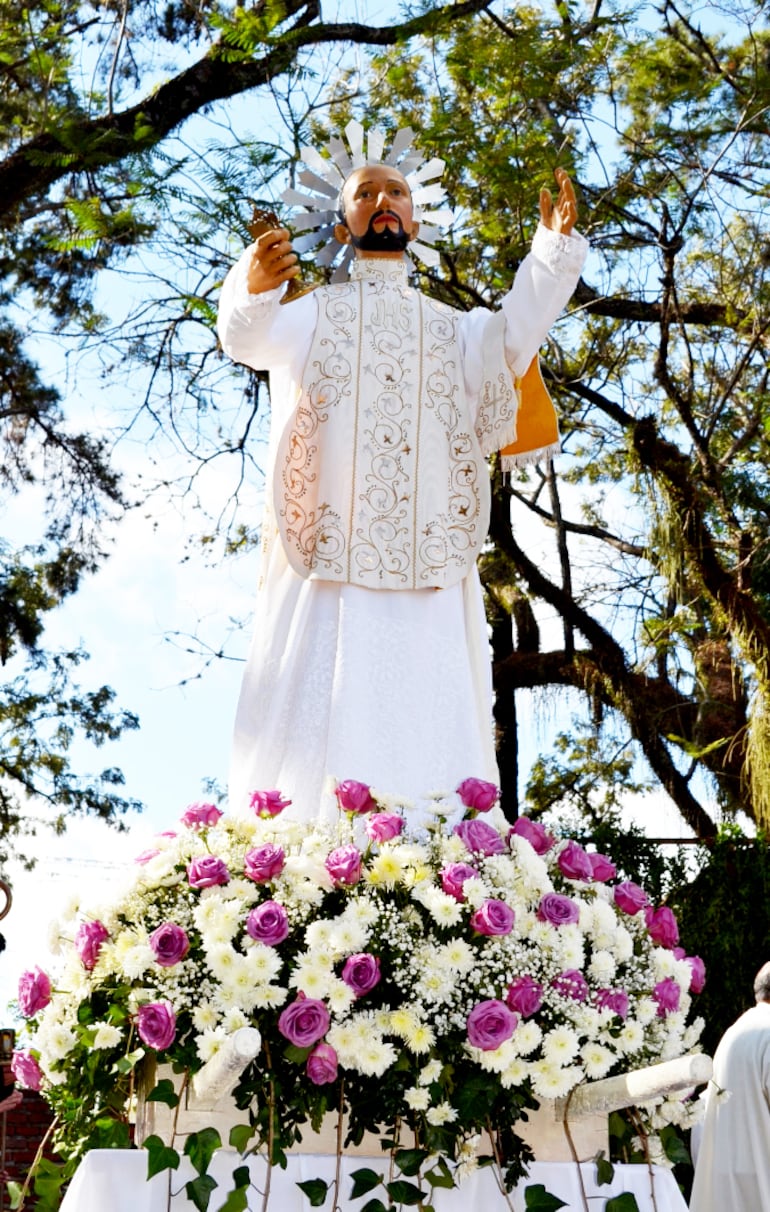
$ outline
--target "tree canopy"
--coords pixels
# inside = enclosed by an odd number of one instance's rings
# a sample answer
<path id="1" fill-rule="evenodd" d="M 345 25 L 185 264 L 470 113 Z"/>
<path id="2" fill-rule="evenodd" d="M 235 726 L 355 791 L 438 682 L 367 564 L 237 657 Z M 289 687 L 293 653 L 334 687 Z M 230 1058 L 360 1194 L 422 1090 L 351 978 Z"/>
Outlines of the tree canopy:
<path id="1" fill-rule="evenodd" d="M 714 835 L 717 808 L 766 826 L 770 817 L 770 578 L 768 574 L 768 161 L 770 33 L 761 5 L 633 0 L 562 0 L 537 7 L 496 2 L 404 5 L 402 17 L 381 28 L 324 20 L 317 4 L 263 0 L 254 5 L 49 2 L 33 10 L 8 2 L 0 34 L 2 330 L 0 386 L 5 493 L 42 480 L 50 497 L 49 525 L 35 546 L 0 548 L 0 636 L 5 661 L 17 661 L 20 690 L 55 657 L 44 650 L 44 615 L 106 554 L 97 521 L 126 507 L 102 437 L 78 434 L 55 382 L 38 366 L 29 330 L 46 325 L 73 349 L 96 355 L 107 383 L 133 381 L 133 400 L 114 414 L 115 431 L 136 425 L 185 454 L 190 472 L 180 489 L 194 496 L 200 469 L 224 459 L 234 467 L 232 505 L 221 504 L 219 531 L 225 550 L 256 538 L 238 508 L 238 484 L 258 472 L 255 433 L 267 402 L 260 378 L 229 369 L 218 356 L 212 330 L 218 284 L 246 232 L 252 202 L 276 205 L 303 142 L 316 140 L 351 115 L 386 126 L 414 125 L 425 150 L 443 157 L 455 221 L 436 271 L 420 271 L 420 286 L 461 308 L 496 305 L 527 249 L 537 214 L 537 192 L 563 166 L 575 180 L 592 254 L 570 310 L 543 351 L 544 369 L 562 416 L 564 454 L 554 463 L 504 481 L 497 467 L 491 541 L 480 562 L 492 626 L 501 772 L 508 810 L 541 811 L 570 799 L 592 812 L 604 786 L 617 796 L 632 778 L 659 782 L 697 835 Z M 522 771 L 517 710 L 532 689 L 565 693 L 569 719 L 553 751 Z M 20 716 L 4 690 L 0 703 L 0 762 L 11 785 L 40 789 L 32 758 L 11 766 Z M 80 786 L 66 763 L 66 746 L 51 733 L 39 760 L 63 762 L 62 784 L 48 790 L 61 803 Z M 90 719 L 110 735 L 131 724 L 102 687 Z M 62 728 L 87 727 L 81 696 L 60 692 Z M 259 127 L 244 98 L 270 95 L 272 125 Z M 108 788 L 86 800 L 110 815 L 121 806 Z M 103 290 L 109 281 L 130 283 L 128 302 Z M 350 56 L 352 43 L 375 52 Z"/>

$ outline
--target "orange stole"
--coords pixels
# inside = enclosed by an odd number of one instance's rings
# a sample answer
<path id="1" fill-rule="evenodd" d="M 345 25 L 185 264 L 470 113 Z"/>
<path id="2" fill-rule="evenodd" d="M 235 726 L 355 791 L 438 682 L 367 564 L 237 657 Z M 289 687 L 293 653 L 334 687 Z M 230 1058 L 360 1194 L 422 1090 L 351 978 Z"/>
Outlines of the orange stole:
<path id="1" fill-rule="evenodd" d="M 502 470 L 509 470 L 559 452 L 559 434 L 556 410 L 542 377 L 538 356 L 535 356 L 526 372 L 515 384 L 519 398 L 516 440 L 501 450 Z"/>

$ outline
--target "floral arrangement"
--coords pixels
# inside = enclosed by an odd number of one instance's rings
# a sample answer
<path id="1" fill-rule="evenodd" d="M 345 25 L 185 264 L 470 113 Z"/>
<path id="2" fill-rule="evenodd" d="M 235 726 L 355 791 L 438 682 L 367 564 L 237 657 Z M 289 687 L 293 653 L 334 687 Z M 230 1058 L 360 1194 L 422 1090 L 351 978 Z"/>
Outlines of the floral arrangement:
<path id="1" fill-rule="evenodd" d="M 579 1083 L 691 1052 L 702 1024 L 686 1025 L 692 997 L 704 984 L 703 962 L 680 951 L 675 917 L 667 906 L 654 907 L 638 884 L 620 880 L 610 859 L 552 835 L 526 816 L 509 825 L 496 803 L 496 787 L 468 778 L 454 791 L 407 806 L 351 781 L 338 784 L 339 820 L 316 826 L 293 820 L 279 791 L 254 792 L 251 816 L 225 816 L 212 804 L 191 804 L 177 829 L 160 835 L 153 849 L 140 855 L 130 890 L 96 914 L 74 906 L 57 927 L 58 966 L 54 976 L 37 967 L 21 977 L 18 1002 L 33 1038 L 12 1061 L 18 1082 L 43 1092 L 59 1117 L 57 1148 L 75 1159 L 90 1143 L 128 1143 L 126 1124 L 137 1068 L 152 1056 L 192 1075 L 243 1025 L 259 1028 L 262 1048 L 234 1091 L 239 1107 L 252 1107 L 252 1143 L 276 1160 L 328 1112 L 344 1108 L 349 1141 L 373 1131 L 390 1143 L 409 1141 L 455 1182 L 475 1165 L 479 1135 L 491 1129 L 497 1159 L 510 1186 L 531 1155 L 515 1134 L 515 1121 L 542 1100 L 566 1096 Z M 106 1129 L 111 1122 L 122 1126 L 114 1140 Z"/>

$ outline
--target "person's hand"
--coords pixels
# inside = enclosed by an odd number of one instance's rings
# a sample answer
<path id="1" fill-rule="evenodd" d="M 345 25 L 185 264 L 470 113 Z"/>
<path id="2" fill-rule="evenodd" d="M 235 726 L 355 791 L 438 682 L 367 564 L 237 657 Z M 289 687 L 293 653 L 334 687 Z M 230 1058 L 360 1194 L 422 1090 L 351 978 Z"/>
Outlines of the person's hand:
<path id="1" fill-rule="evenodd" d="M 276 228 L 258 237 L 253 248 L 247 279 L 249 292 L 258 294 L 276 288 L 286 281 L 299 275 L 299 267 L 289 239 L 289 232 L 283 228 Z"/>
<path id="2" fill-rule="evenodd" d="M 0 1113 L 11 1111 L 17 1107 L 23 1100 L 23 1092 L 19 1090 L 15 1090 L 9 1095 L 0 1101 Z"/>
<path id="3" fill-rule="evenodd" d="M 568 174 L 562 169 L 555 169 L 555 177 L 559 187 L 558 197 L 554 203 L 550 190 L 546 188 L 542 189 L 540 195 L 540 217 L 543 224 L 554 232 L 569 235 L 573 229 L 577 219 L 577 204 L 575 192 Z"/>

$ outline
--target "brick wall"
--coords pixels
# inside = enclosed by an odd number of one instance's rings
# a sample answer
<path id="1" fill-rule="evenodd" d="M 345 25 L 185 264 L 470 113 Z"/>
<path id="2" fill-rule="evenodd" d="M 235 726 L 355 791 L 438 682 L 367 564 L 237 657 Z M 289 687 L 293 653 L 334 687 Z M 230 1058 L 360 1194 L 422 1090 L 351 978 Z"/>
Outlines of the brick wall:
<path id="1" fill-rule="evenodd" d="M 3 1152 L 3 1163 L 5 1177 L 0 1185 L 0 1212 L 4 1212 L 8 1207 L 8 1200 L 5 1188 L 5 1178 L 22 1183 L 53 1118 L 50 1108 L 41 1096 L 25 1089 L 23 1100 L 19 1106 L 5 1113 L 0 1113 L 0 1148 Z M 10 1082 L 3 1093 L 10 1093 Z"/>

